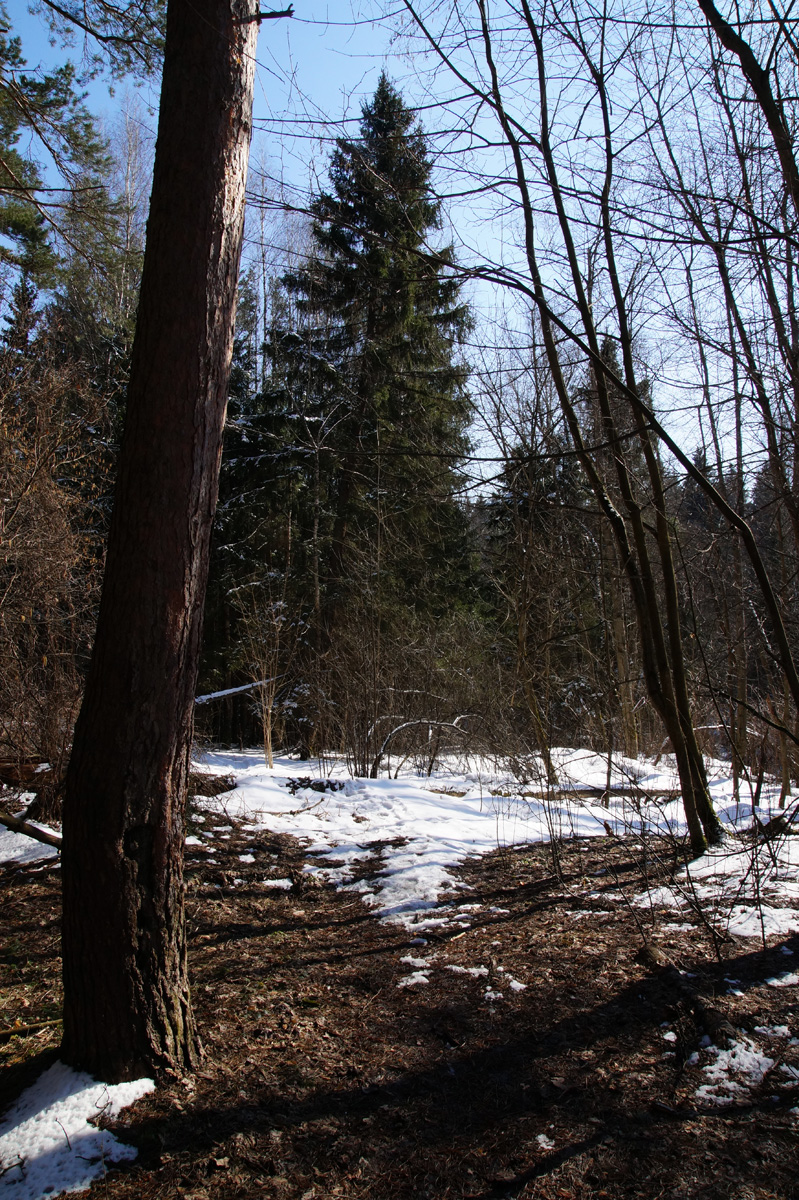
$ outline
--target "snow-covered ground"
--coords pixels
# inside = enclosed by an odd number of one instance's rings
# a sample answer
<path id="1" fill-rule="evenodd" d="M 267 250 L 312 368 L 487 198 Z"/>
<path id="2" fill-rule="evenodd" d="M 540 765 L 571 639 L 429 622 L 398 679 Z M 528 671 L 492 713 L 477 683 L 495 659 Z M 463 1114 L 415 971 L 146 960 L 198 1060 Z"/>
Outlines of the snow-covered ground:
<path id="1" fill-rule="evenodd" d="M 57 849 L 34 840 L 27 836 L 19 834 L 0 826 L 0 863 L 13 863 L 21 865 L 40 862 L 57 857 L 58 853 Z M 46 831 L 48 827 L 37 822 L 30 823 Z"/>
<path id="2" fill-rule="evenodd" d="M 342 765 L 327 766 L 282 759 L 269 771 L 257 753 L 212 753 L 202 763 L 210 771 L 235 774 L 239 786 L 233 792 L 217 798 L 197 800 L 200 807 L 219 808 L 254 831 L 264 828 L 304 838 L 314 861 L 306 869 L 311 873 L 355 891 L 382 917 L 420 930 L 456 920 L 457 908 L 439 903 L 440 894 L 460 888 L 452 870 L 466 858 L 484 854 L 503 846 L 558 837 L 604 835 L 608 819 L 621 833 L 632 814 L 613 812 L 578 798 L 563 802 L 543 800 L 534 785 L 520 789 L 516 782 L 483 764 L 466 763 L 430 778 L 405 774 L 396 779 L 350 779 Z M 296 787 L 297 779 L 330 780 L 340 789 L 320 792 L 311 787 Z M 604 767 L 586 760 L 582 774 L 584 785 L 599 769 L 604 787 Z M 351 881 L 363 864 L 369 864 L 369 880 Z"/>
<path id="3" fill-rule="evenodd" d="M 150 1079 L 115 1085 L 98 1083 L 86 1074 L 75 1072 L 61 1063 L 55 1063 L 21 1096 L 0 1125 L 0 1194 L 4 1200 L 40 1200 L 66 1192 L 78 1192 L 89 1188 L 93 1180 L 104 1176 L 106 1164 L 135 1159 L 137 1150 L 120 1142 L 109 1132 L 98 1128 L 89 1122 L 103 1116 L 113 1119 L 121 1110 L 155 1087 Z"/>
<path id="4" fill-rule="evenodd" d="M 609 782 L 627 794 L 611 796 L 606 807 L 599 800 L 609 780 L 605 756 L 566 748 L 553 752 L 559 798 L 548 797 L 540 769 L 526 784 L 486 761 L 454 761 L 428 778 L 406 771 L 397 778 L 351 779 L 343 765 L 281 759 L 268 771 L 259 752 L 205 754 L 196 769 L 235 775 L 238 788 L 218 797 L 196 799 L 197 808 L 226 814 L 253 833 L 264 830 L 303 838 L 311 858 L 306 871 L 359 894 L 380 919 L 406 927 L 412 952 L 401 957 L 399 988 L 424 986 L 436 970 L 488 976 L 486 964 L 464 967 L 440 961 L 423 935 L 434 928 L 467 929 L 479 910 L 454 872 L 464 860 L 507 846 L 573 836 L 635 835 L 655 849 L 661 835 L 686 833 L 673 761 L 615 759 Z M 725 764 L 710 763 L 713 798 L 726 832 L 724 843 L 678 874 L 673 884 L 632 898 L 639 905 L 674 911 L 673 928 L 699 914 L 741 938 L 762 938 L 799 931 L 799 838 L 784 836 L 756 842 L 744 832 L 752 826 L 752 804 L 734 802 Z M 102 1111 L 115 1112 L 151 1088 L 150 1080 L 109 1089 L 56 1063 L 21 1099 L 0 1127 L 1 1200 L 29 1200 L 82 1189 L 104 1169 L 104 1163 L 133 1156 L 133 1151 L 86 1123 Z M 705 1103 L 724 1104 L 763 1078 L 773 1060 L 753 1037 L 743 1037 L 727 1049 L 705 1046 L 698 1099 Z M 0 830 L 0 862 L 45 863 L 56 851 L 20 835 Z M 786 958 L 786 970 L 762 982 L 766 987 L 795 987 L 799 982 L 791 956 Z M 764 824 L 777 813 L 777 795 L 765 788 L 758 818 Z M 335 790 L 296 785 L 304 780 L 333 780 Z M 264 882 L 273 888 L 290 889 L 293 881 L 265 875 Z M 510 992 L 523 992 L 525 982 L 508 977 L 501 984 Z M 503 998 L 486 979 L 485 1002 Z M 189 845 L 212 844 L 194 834 L 186 840 Z M 613 904 L 613 893 L 604 890 L 594 897 Z M 765 1031 L 765 1045 L 781 1034 Z M 243 862 L 257 862 L 255 855 L 245 852 Z M 214 836 L 226 836 L 218 824 Z"/>
<path id="5" fill-rule="evenodd" d="M 124 1109 L 156 1086 L 149 1078 L 112 1086 L 99 1082 L 56 1061 L 23 1093 L 0 1122 L 0 1197 L 4 1200 L 48 1200 L 61 1194 L 86 1191 L 94 1180 L 104 1176 L 108 1164 L 135 1159 L 137 1151 L 94 1124 L 99 1118 L 113 1119 Z M 55 848 L 0 827 L 0 862 L 40 869 L 59 855 Z"/>
<path id="6" fill-rule="evenodd" d="M 611 797 L 606 808 L 599 798 L 607 783 L 607 758 L 587 751 L 563 749 L 552 753 L 562 798 L 551 799 L 537 782 L 524 784 L 486 761 L 456 761 L 430 778 L 406 773 L 397 778 L 351 779 L 342 764 L 301 763 L 282 758 L 268 771 L 259 752 L 207 754 L 200 769 L 236 775 L 237 789 L 220 797 L 199 800 L 200 807 L 222 810 L 251 829 L 289 833 L 305 840 L 312 858 L 307 871 L 359 893 L 382 919 L 400 923 L 416 932 L 469 919 L 454 893 L 463 888 L 453 873 L 459 863 L 502 847 L 559 838 L 633 834 L 651 840 L 686 833 L 674 762 L 666 757 L 655 767 L 650 760 L 614 759 L 610 785 L 628 793 Z M 799 931 L 798 838 L 782 837 L 757 845 L 737 835 L 752 825 L 752 803 L 735 803 L 726 764 L 710 762 L 711 788 L 716 808 L 727 834 L 724 844 L 682 872 L 673 885 L 637 898 L 640 904 L 668 907 L 683 915 L 702 905 L 736 935 L 750 937 Z M 758 819 L 764 824 L 778 811 L 776 794 L 764 788 Z M 311 787 L 296 788 L 297 779 L 332 780 L 341 790 L 319 792 Z"/>
<path id="7" fill-rule="evenodd" d="M 647 842 L 649 856 L 658 851 L 660 838 L 687 833 L 673 760 L 615 760 L 610 785 L 627 792 L 603 805 L 598 795 L 608 786 L 607 758 L 586 751 L 558 750 L 553 755 L 561 799 L 548 799 L 536 783 L 524 784 L 484 762 L 454 764 L 429 779 L 407 773 L 396 779 L 352 780 L 343 767 L 281 760 L 269 772 L 258 754 L 208 754 L 202 764 L 208 771 L 234 773 L 239 784 L 234 792 L 198 804 L 222 810 L 251 829 L 288 833 L 306 840 L 312 861 L 306 870 L 360 894 L 381 919 L 406 926 L 412 952 L 399 957 L 398 989 L 424 987 L 437 971 L 464 972 L 478 978 L 490 975 L 485 963 L 467 967 L 444 962 L 423 934 L 434 928 L 469 928 L 479 911 L 453 872 L 460 862 L 505 846 L 572 836 L 632 835 Z M 677 930 L 700 920 L 741 938 L 764 939 L 799 931 L 799 836 L 752 839 L 753 809 L 743 796 L 736 804 L 725 763 L 709 763 L 713 801 L 725 831 L 724 842 L 677 874 L 673 883 L 627 899 L 642 907 L 672 910 L 676 919 L 664 922 Z M 720 1108 L 747 1098 L 772 1068 L 775 1038 L 793 1040 L 787 1027 L 762 1028 L 718 1048 L 707 1039 L 688 1063 L 698 1068 L 697 1104 Z M 787 969 L 761 981 L 764 987 L 797 987 L 792 950 L 782 947 Z M 762 826 L 779 813 L 777 790 L 764 788 L 757 817 Z M 295 787 L 297 778 L 329 779 L 341 786 L 336 791 Z M 604 888 L 589 895 L 594 903 L 623 903 L 626 898 Z M 500 986 L 509 993 L 524 991 L 526 984 L 502 973 Z M 503 992 L 485 978 L 484 1003 L 502 1001 Z M 790 800 L 783 816 L 792 814 L 796 802 Z M 677 1036 L 670 1030 L 663 1035 L 667 1043 Z"/>

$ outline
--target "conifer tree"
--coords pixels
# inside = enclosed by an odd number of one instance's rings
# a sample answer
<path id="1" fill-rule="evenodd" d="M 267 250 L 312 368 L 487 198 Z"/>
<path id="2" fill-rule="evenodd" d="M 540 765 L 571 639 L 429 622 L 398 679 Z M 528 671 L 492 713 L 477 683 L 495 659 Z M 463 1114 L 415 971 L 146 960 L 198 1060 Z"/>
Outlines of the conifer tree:
<path id="1" fill-rule="evenodd" d="M 75 69 L 69 62 L 49 72 L 27 72 L 20 39 L 10 34 L 5 7 L 0 3 L 0 200 L 0 262 L 17 268 L 39 283 L 52 283 L 56 260 L 51 234 L 60 221 L 59 206 L 51 192 L 43 196 L 43 168 L 36 158 L 47 159 L 57 173 L 73 208 L 87 215 L 97 209 L 97 199 L 105 199 L 97 185 L 97 172 L 102 169 L 104 155 L 93 122 L 76 90 Z"/>
<path id="2" fill-rule="evenodd" d="M 464 431 L 469 411 L 464 367 L 453 352 L 470 319 L 448 267 L 453 261 L 450 248 L 430 253 L 427 239 L 440 226 L 441 208 L 431 189 L 433 166 L 424 133 L 394 85 L 382 74 L 372 101 L 364 105 L 358 139 L 340 139 L 331 161 L 331 188 L 314 203 L 314 255 L 305 268 L 285 277 L 286 290 L 296 298 L 300 326 L 274 347 L 276 356 L 285 356 L 284 399 L 291 414 L 300 398 L 317 426 L 324 489 L 325 541 L 319 564 L 326 636 L 332 637 L 339 612 L 353 586 L 359 554 L 368 549 L 373 560 L 380 538 L 382 557 L 378 572 L 383 586 L 393 587 L 399 574 L 405 596 L 413 590 L 416 603 L 426 606 L 433 594 L 423 564 L 435 554 L 438 568 L 453 554 L 460 516 L 452 498 L 456 460 L 466 449 Z"/>
<path id="3" fill-rule="evenodd" d="M 260 393 L 246 387 L 233 401 L 223 469 L 215 575 L 228 574 L 228 587 L 269 579 L 302 636 L 300 650 L 292 643 L 291 680 L 284 685 L 303 749 L 319 749 L 331 733 L 322 713 L 342 710 L 346 672 L 355 670 L 346 645 L 349 637 L 366 656 L 373 683 L 380 675 L 378 647 L 407 638 L 409 619 L 436 620 L 462 596 L 469 563 L 467 518 L 455 495 L 470 406 L 458 344 L 470 320 L 453 275 L 450 249 L 431 251 L 427 242 L 441 226 L 441 207 L 432 190 L 433 165 L 424 132 L 385 74 L 370 102 L 364 104 L 358 138 L 339 140 L 331 161 L 330 188 L 315 201 L 311 252 L 306 263 L 273 285 L 264 348 L 266 376 Z"/>

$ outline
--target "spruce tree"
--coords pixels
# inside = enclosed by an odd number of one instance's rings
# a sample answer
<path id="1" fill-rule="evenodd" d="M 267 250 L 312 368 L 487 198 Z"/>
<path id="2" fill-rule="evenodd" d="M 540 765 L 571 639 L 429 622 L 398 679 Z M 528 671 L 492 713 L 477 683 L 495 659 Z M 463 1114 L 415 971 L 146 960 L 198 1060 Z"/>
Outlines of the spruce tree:
<path id="1" fill-rule="evenodd" d="M 283 693 L 294 742 L 308 753 L 334 741 L 349 744 L 350 735 L 336 725 L 351 702 L 357 671 L 371 680 L 371 707 L 380 709 L 381 656 L 416 638 L 463 600 L 470 568 L 468 519 L 456 496 L 470 410 L 465 368 L 457 348 L 470 320 L 454 275 L 451 249 L 429 249 L 441 225 L 441 207 L 432 190 L 433 164 L 424 132 L 385 74 L 364 109 L 357 138 L 339 140 L 331 160 L 330 187 L 314 202 L 311 250 L 306 263 L 273 284 L 264 347 L 265 377 L 261 391 L 252 391 L 253 363 L 248 368 L 249 383 L 233 401 L 226 441 L 214 573 L 230 591 L 249 581 L 280 598 L 295 633 Z M 208 645 L 208 668 L 216 647 Z M 231 630 L 229 619 L 214 625 Z"/>
<path id="2" fill-rule="evenodd" d="M 330 187 L 314 204 L 313 257 L 304 268 L 285 277 L 286 290 L 296 299 L 301 321 L 285 340 L 275 342 L 275 366 L 284 358 L 282 384 L 288 411 L 310 422 L 321 458 L 322 496 L 314 496 L 316 510 L 323 507 L 324 525 L 319 564 L 326 636 L 332 637 L 341 609 L 358 583 L 358 561 L 366 554 L 374 567 L 380 540 L 379 584 L 383 593 L 400 591 L 418 607 L 435 606 L 461 531 L 460 511 L 452 498 L 457 457 L 466 450 L 465 428 L 469 413 L 464 367 L 454 351 L 470 320 L 451 270 L 451 249 L 429 252 L 428 239 L 440 226 L 441 208 L 431 189 L 433 165 L 424 133 L 394 85 L 382 74 L 372 101 L 364 105 L 358 139 L 339 139 L 331 162 Z M 435 559 L 435 578 L 425 566 Z"/>

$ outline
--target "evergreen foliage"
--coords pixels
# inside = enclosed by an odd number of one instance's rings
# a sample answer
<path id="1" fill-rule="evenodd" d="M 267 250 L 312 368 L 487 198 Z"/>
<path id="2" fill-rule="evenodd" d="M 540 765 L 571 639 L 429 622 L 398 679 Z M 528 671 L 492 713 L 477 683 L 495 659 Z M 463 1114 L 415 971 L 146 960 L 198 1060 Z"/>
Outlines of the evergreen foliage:
<path id="1" fill-rule="evenodd" d="M 272 343 L 271 406 L 282 417 L 291 440 L 311 445 L 319 452 L 322 494 L 318 500 L 327 517 L 319 569 L 330 610 L 350 593 L 357 559 L 368 548 L 382 587 L 402 591 L 417 606 L 428 606 L 441 582 L 441 566 L 457 555 L 462 514 L 453 499 L 457 460 L 466 449 L 465 429 L 469 414 L 465 368 L 454 349 L 468 326 L 468 312 L 450 272 L 452 250 L 429 251 L 426 239 L 440 226 L 440 204 L 431 194 L 432 164 L 423 133 L 384 74 L 370 103 L 365 106 L 358 140 L 340 140 L 331 165 L 331 189 L 314 204 L 314 256 L 306 266 L 283 281 L 298 310 L 295 328 L 276 328 Z M 423 565 L 437 555 L 436 586 Z M 385 552 L 378 566 L 379 538 Z"/>
<path id="2" fill-rule="evenodd" d="M 433 166 L 424 134 L 385 74 L 363 113 L 358 139 L 339 141 L 331 163 L 331 188 L 315 202 L 311 258 L 272 287 L 270 320 L 263 350 L 266 376 L 261 391 L 255 391 L 254 290 L 246 281 L 242 289 L 218 534 L 217 574 L 227 591 L 251 579 L 272 590 L 302 638 L 303 650 L 295 656 L 293 704 L 306 710 L 304 723 L 316 725 L 337 704 L 331 671 L 341 668 L 347 639 L 356 628 L 359 647 L 369 641 L 371 660 L 421 612 L 437 619 L 457 605 L 470 585 L 470 522 L 457 498 L 459 458 L 466 452 L 470 403 L 466 388 L 467 369 L 456 349 L 470 322 L 451 271 L 452 249 L 430 250 L 427 239 L 440 228 L 440 205 L 430 190 Z M 214 624 L 230 626 L 217 612 Z"/>
<path id="3" fill-rule="evenodd" d="M 48 73 L 26 73 L 20 38 L 0 32 L 0 262 L 18 268 L 41 283 L 53 282 L 57 259 L 53 244 L 52 231 L 65 198 L 85 218 L 102 207 L 104 198 L 98 176 L 106 161 L 93 121 L 77 94 L 74 68 L 69 62 Z M 62 190 L 44 185 L 47 164 L 60 180 Z M 6 10 L 0 6 L 0 25 L 8 25 Z M 35 145 L 42 161 L 36 161 L 27 147 Z"/>
<path id="4" fill-rule="evenodd" d="M 141 75 L 151 75 L 159 69 L 162 58 L 166 20 L 166 0 L 136 0 L 120 3 L 110 0 L 34 0 L 33 7 L 45 18 L 53 35 L 70 47 L 82 40 L 82 55 L 90 78 L 108 67 L 116 78 L 132 72 Z"/>

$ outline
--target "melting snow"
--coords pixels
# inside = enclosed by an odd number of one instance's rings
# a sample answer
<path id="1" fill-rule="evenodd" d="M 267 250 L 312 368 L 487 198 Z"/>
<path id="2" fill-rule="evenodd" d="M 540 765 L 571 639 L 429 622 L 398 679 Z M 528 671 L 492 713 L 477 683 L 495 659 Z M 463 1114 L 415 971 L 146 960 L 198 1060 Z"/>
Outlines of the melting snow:
<path id="1" fill-rule="evenodd" d="M 608 808 L 594 798 L 607 785 L 607 757 L 586 751 L 555 750 L 552 755 L 560 786 L 558 798 L 550 800 L 485 761 L 454 762 L 434 779 L 406 774 L 398 778 L 348 779 L 343 763 L 318 763 L 318 775 L 341 785 L 337 791 L 289 790 L 286 782 L 301 770 L 296 761 L 281 759 L 268 771 L 259 752 L 208 754 L 202 769 L 235 774 L 239 787 L 223 797 L 197 798 L 197 806 L 241 823 L 247 831 L 291 834 L 304 840 L 312 857 L 309 872 L 361 896 L 380 919 L 406 926 L 412 946 L 425 946 L 428 929 L 461 929 L 478 916 L 479 906 L 459 904 L 455 894 L 465 886 L 453 873 L 464 860 L 507 846 L 560 838 L 636 834 L 684 836 L 685 828 L 673 759 L 666 755 L 657 767 L 645 760 L 613 759 L 611 786 L 635 788 L 635 797 L 611 796 Z M 711 789 L 726 838 L 671 883 L 636 898 L 637 905 L 675 909 L 684 918 L 669 927 L 684 930 L 688 909 L 701 907 L 716 924 L 743 938 L 799 933 L 799 838 L 781 837 L 757 844 L 738 834 L 751 826 L 751 807 L 734 802 L 727 765 L 710 762 Z M 109 1089 L 56 1064 L 23 1096 L 0 1129 L 3 1200 L 30 1200 L 56 1191 L 83 1188 L 103 1170 L 103 1163 L 133 1156 L 134 1151 L 86 1123 L 103 1108 L 112 1114 L 153 1086 L 149 1081 Z M 702 1068 L 706 1079 L 697 1094 L 710 1103 L 723 1106 L 760 1083 L 775 1063 L 744 1036 L 728 1050 L 705 1046 L 713 1061 Z M 0 829 L 0 861 L 33 862 L 54 858 L 56 850 Z M 415 968 L 397 982 L 400 989 L 428 984 L 433 960 L 406 956 L 405 965 Z M 759 816 L 763 825 L 777 811 L 778 791 L 765 787 Z M 771 987 L 797 986 L 799 974 L 787 971 L 765 981 Z M 489 969 L 446 964 L 450 972 L 485 978 Z M 616 891 L 595 890 L 594 897 L 606 906 L 625 899 Z M 263 879 L 263 887 L 290 890 L 290 879 Z M 209 838 L 190 835 L 187 846 L 211 846 Z M 505 976 L 506 987 L 516 994 L 527 985 Z M 503 993 L 487 985 L 485 1001 L 501 1000 Z M 226 838 L 233 827 L 217 826 L 216 837 Z M 768 1037 L 786 1037 L 785 1027 L 774 1027 Z M 241 862 L 255 862 L 253 853 L 244 853 Z M 494 907 L 487 910 L 497 916 L 508 910 Z"/>
<path id="2" fill-rule="evenodd" d="M 135 1159 L 137 1152 L 134 1147 L 120 1143 L 108 1130 L 100 1130 L 88 1122 L 102 1116 L 112 1119 L 123 1109 L 154 1088 L 153 1080 L 146 1079 L 115 1085 L 102 1084 L 57 1062 L 21 1095 L 0 1126 L 0 1189 L 4 1200 L 38 1200 L 65 1192 L 82 1191 L 89 1188 L 93 1180 L 104 1176 L 106 1163 Z"/>
<path id="3" fill-rule="evenodd" d="M 34 863 L 58 857 L 58 852 L 56 848 L 37 841 L 23 834 L 17 833 L 0 826 L 0 863 L 6 862 L 18 864 Z M 41 830 L 53 833 L 57 831 L 37 822 L 30 822 Z"/>
<path id="4" fill-rule="evenodd" d="M 478 763 L 446 773 L 453 794 L 431 789 L 441 782 L 411 775 L 373 780 L 347 779 L 343 764 L 319 764 L 318 775 L 344 785 L 339 790 L 321 793 L 305 787 L 290 793 L 285 783 L 298 772 L 297 762 L 278 758 L 272 771 L 265 768 L 260 753 L 210 753 L 204 760 L 205 768 L 237 775 L 238 788 L 224 797 L 224 813 L 245 823 L 248 829 L 290 833 L 305 839 L 315 860 L 306 869 L 326 880 L 359 893 L 380 917 L 420 932 L 460 921 L 474 909 L 439 903 L 440 894 L 464 887 L 452 872 L 464 859 L 510 845 L 570 836 L 606 836 L 606 822 L 619 834 L 641 827 L 641 817 L 624 802 L 609 810 L 580 793 L 600 780 L 605 787 L 607 759 L 587 752 L 559 750 L 557 767 L 564 789 L 573 793 L 563 800 L 543 801 L 488 764 Z M 659 786 L 671 786 L 673 771 L 669 766 L 654 775 L 648 765 L 620 759 L 614 766 L 615 781 L 657 779 Z M 679 830 L 679 804 L 653 807 L 652 819 L 661 828 L 665 820 Z M 207 809 L 220 808 L 218 798 L 203 798 L 197 802 Z M 354 879 L 369 866 L 367 878 Z"/>
<path id="5" fill-rule="evenodd" d="M 317 774 L 341 786 L 324 794 L 307 787 L 290 792 L 286 785 L 299 769 L 295 760 L 277 759 L 273 770 L 265 769 L 260 752 L 208 754 L 204 768 L 237 775 L 238 788 L 224 797 L 224 813 L 254 831 L 288 832 L 305 840 L 312 858 L 305 871 L 360 895 L 381 919 L 401 924 L 414 933 L 456 926 L 463 929 L 479 908 L 457 902 L 453 894 L 465 886 L 452 873 L 464 860 L 505 846 L 571 836 L 606 836 L 608 827 L 615 833 L 685 834 L 685 827 L 673 761 L 666 756 L 656 769 L 648 760 L 613 759 L 612 784 L 637 788 L 636 802 L 614 796 L 606 809 L 587 793 L 606 784 L 607 757 L 586 751 L 560 749 L 552 753 L 564 798 L 548 801 L 485 761 L 456 762 L 433 779 L 408 773 L 397 778 L 350 779 L 341 762 L 318 763 Z M 728 831 L 722 846 L 712 849 L 668 885 L 653 889 L 634 899 L 642 907 L 668 908 L 683 913 L 700 905 L 719 926 L 740 937 L 786 936 L 799 931 L 798 839 L 784 838 L 759 847 L 736 839 L 736 831 L 751 824 L 751 807 L 734 803 L 726 764 L 709 762 L 711 789 L 723 828 Z M 765 824 L 779 798 L 764 789 L 760 818 Z M 596 890 L 593 896 L 606 907 L 625 898 L 616 892 Z M 213 811 L 221 808 L 218 798 L 202 798 L 198 803 Z M 683 920 L 669 923 L 675 931 L 691 927 Z M 496 907 L 486 910 L 498 915 L 507 911 Z M 646 801 L 648 788 L 658 799 Z"/>
<path id="6" fill-rule="evenodd" d="M 774 1065 L 774 1060 L 762 1053 L 749 1038 L 742 1037 L 740 1041 L 734 1042 L 729 1049 L 720 1049 L 714 1045 L 708 1045 L 707 1050 L 713 1057 L 713 1061 L 702 1069 L 709 1082 L 697 1088 L 696 1096 L 707 1103 L 717 1106 L 725 1106 L 747 1097 L 751 1089 L 759 1085 Z"/>
<path id="7" fill-rule="evenodd" d="M 410 987 L 420 984 L 429 984 L 429 979 L 427 975 L 420 971 L 416 971 L 399 980 L 396 986 L 401 988 Z"/>
<path id="8" fill-rule="evenodd" d="M 780 988 L 790 986 L 796 986 L 799 982 L 799 976 L 795 973 L 784 973 L 778 976 L 770 978 L 765 981 L 767 985 L 773 988 Z"/>

